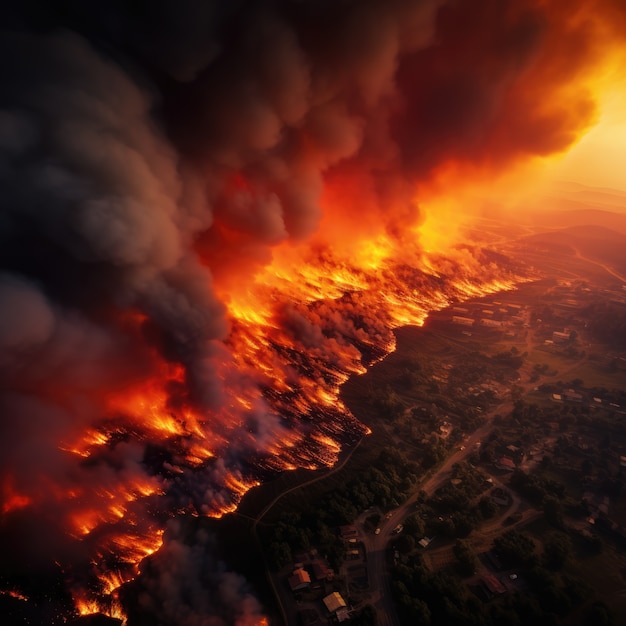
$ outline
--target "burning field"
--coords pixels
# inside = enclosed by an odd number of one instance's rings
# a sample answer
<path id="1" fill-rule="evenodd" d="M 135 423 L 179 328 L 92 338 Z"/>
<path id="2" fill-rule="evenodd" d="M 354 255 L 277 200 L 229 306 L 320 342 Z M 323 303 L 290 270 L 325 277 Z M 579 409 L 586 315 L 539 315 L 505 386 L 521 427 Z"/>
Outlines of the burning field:
<path id="1" fill-rule="evenodd" d="M 394 349 L 394 327 L 422 323 L 429 311 L 472 296 L 508 289 L 531 275 L 522 266 L 466 238 L 464 227 L 481 209 L 462 193 L 566 150 L 596 121 L 595 87 L 621 51 L 619 39 L 626 17 L 618 1 L 415 1 L 409 0 L 109 3 L 33 2 L 2 11 L 1 55 L 0 160 L 3 194 L 0 218 L 0 374 L 2 381 L 0 424 L 0 540 L 4 556 L 0 572 L 2 598 L 27 605 L 38 623 L 63 623 L 74 615 L 102 612 L 123 618 L 117 590 L 138 574 L 142 560 L 150 554 L 153 577 L 141 601 L 160 624 L 261 624 L 267 621 L 244 580 L 211 558 L 212 538 L 201 535 L 191 545 L 177 535 L 179 516 L 221 516 L 235 509 L 246 490 L 286 469 L 332 466 L 341 450 L 367 433 L 338 398 L 341 384 Z"/>

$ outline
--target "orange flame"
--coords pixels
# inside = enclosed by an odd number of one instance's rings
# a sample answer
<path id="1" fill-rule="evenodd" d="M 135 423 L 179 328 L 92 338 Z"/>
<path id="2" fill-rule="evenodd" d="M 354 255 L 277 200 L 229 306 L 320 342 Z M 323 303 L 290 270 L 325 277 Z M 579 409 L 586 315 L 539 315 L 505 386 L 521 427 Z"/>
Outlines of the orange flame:
<path id="1" fill-rule="evenodd" d="M 395 349 L 393 329 L 406 324 L 422 325 L 429 312 L 468 298 L 514 287 L 523 277 L 474 257 L 471 252 L 451 250 L 445 257 L 423 249 L 419 243 L 419 228 L 408 226 L 402 245 L 388 234 L 375 233 L 348 252 L 326 245 L 279 246 L 271 263 L 258 272 L 252 285 L 240 289 L 217 285 L 230 313 L 231 328 L 223 358 L 215 363 L 227 400 L 217 409 L 199 409 L 182 396 L 172 400 L 171 389 L 185 389 L 185 372 L 180 365 L 166 363 L 155 353 L 153 376 L 142 382 L 105 396 L 107 420 L 63 448 L 80 458 L 96 457 L 114 446 L 117 438 L 130 437 L 161 445 L 173 452 L 168 467 L 172 481 L 183 480 L 189 473 L 209 471 L 216 491 L 204 501 L 180 505 L 183 512 L 220 517 L 235 510 L 244 494 L 259 482 L 255 477 L 219 463 L 228 446 L 241 446 L 266 471 L 329 467 L 336 463 L 349 431 L 353 439 L 371 432 L 354 418 L 340 399 L 341 386 L 351 374 L 362 374 L 367 366 Z M 108 486 L 92 490 L 99 503 L 98 507 L 75 507 L 69 520 L 73 535 L 95 541 L 99 555 L 93 567 L 101 586 L 98 594 L 80 591 L 75 595 L 79 613 L 120 611 L 115 600 L 118 588 L 138 574 L 140 561 L 161 547 L 162 531 L 146 530 L 147 520 L 136 515 L 135 504 L 167 490 L 167 481 L 121 476 L 114 490 Z M 83 495 L 78 489 L 70 496 L 78 503 Z"/>
<path id="2" fill-rule="evenodd" d="M 14 479 L 12 475 L 5 475 L 2 486 L 2 513 L 5 515 L 11 512 L 28 506 L 32 501 L 32 497 L 19 493 L 15 488 L 14 483 Z"/>

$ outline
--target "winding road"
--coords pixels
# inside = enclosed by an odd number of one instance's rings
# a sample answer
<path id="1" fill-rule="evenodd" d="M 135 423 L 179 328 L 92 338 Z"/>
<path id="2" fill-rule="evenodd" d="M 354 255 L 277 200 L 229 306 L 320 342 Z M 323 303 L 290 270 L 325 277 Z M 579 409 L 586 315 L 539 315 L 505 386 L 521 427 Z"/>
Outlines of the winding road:
<path id="1" fill-rule="evenodd" d="M 397 616 L 391 594 L 390 578 L 386 560 L 387 545 L 395 527 L 402 522 L 413 510 L 416 502 L 423 491 L 428 497 L 447 481 L 453 465 L 462 461 L 473 452 L 477 443 L 487 437 L 493 428 L 491 420 L 496 414 L 511 411 L 513 407 L 513 402 L 509 401 L 500 405 L 487 414 L 488 421 L 471 435 L 465 442 L 463 450 L 458 450 L 449 456 L 435 472 L 421 483 L 412 496 L 402 505 L 390 513 L 380 522 L 380 534 L 365 534 L 364 543 L 367 553 L 369 582 L 372 590 L 372 597 L 371 602 L 377 610 L 379 626 L 401 626 Z"/>

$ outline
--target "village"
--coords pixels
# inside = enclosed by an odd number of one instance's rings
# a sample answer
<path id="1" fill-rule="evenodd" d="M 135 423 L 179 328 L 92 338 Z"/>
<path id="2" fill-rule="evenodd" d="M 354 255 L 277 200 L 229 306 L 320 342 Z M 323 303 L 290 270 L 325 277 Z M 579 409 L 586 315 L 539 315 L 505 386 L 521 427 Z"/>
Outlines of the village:
<path id="1" fill-rule="evenodd" d="M 626 293 L 620 285 L 590 287 L 586 280 L 573 280 L 465 303 L 434 315 L 426 328 L 438 337 L 419 341 L 425 361 L 403 355 L 386 367 L 372 397 L 374 409 L 386 411 L 384 427 L 397 452 L 385 475 L 394 475 L 382 500 L 373 484 L 361 485 L 355 477 L 338 492 L 326 493 L 317 512 L 298 514 L 298 525 L 316 525 L 316 531 L 299 529 L 300 538 L 289 545 L 289 555 L 271 575 L 289 623 L 308 625 L 332 623 L 393 624 L 442 610 L 425 600 L 415 603 L 406 572 L 420 570 L 425 577 L 448 575 L 459 598 L 476 597 L 478 613 L 490 613 L 494 601 L 505 597 L 509 606 L 520 591 L 535 593 L 537 566 L 559 561 L 559 567 L 548 567 L 550 588 L 567 597 L 584 578 L 572 575 L 580 560 L 602 558 L 603 546 L 626 543 L 626 518 L 621 487 L 626 471 L 626 431 L 620 423 L 626 413 L 626 346 L 607 342 L 590 321 L 599 301 L 626 310 Z M 564 615 L 577 608 L 570 600 L 557 609 Z M 328 513 L 337 503 L 338 516 Z"/>

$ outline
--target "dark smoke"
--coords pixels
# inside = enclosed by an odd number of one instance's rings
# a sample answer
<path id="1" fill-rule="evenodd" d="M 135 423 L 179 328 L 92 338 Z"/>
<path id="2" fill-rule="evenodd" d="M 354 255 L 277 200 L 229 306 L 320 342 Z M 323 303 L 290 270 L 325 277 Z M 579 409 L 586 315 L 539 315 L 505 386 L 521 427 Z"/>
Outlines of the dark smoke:
<path id="1" fill-rule="evenodd" d="M 263 615 L 261 608 L 245 579 L 229 570 L 220 557 L 216 539 L 207 530 L 199 530 L 187 537 L 178 522 L 171 522 L 166 531 L 167 539 L 162 550 L 144 564 L 144 570 L 136 586 L 136 608 L 138 623 L 198 626 L 224 626 L 229 623 L 238 626 L 257 626 Z"/>

